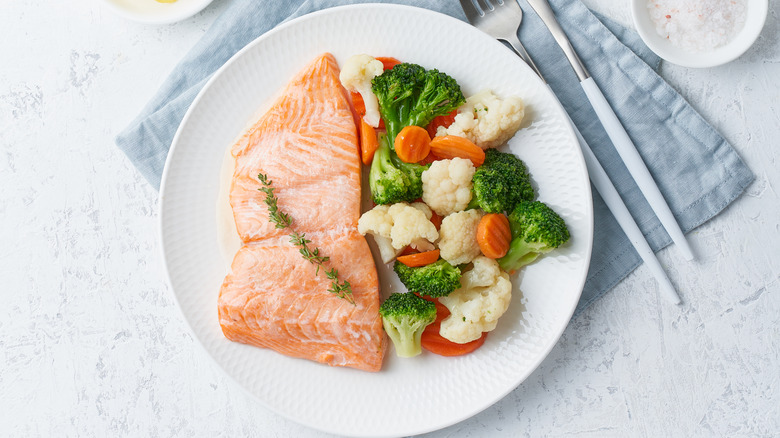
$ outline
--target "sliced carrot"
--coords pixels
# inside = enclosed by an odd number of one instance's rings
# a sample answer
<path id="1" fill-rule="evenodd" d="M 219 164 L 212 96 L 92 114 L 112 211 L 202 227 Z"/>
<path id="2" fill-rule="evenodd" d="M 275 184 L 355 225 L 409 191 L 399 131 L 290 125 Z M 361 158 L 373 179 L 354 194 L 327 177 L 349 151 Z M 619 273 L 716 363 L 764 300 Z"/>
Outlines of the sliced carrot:
<path id="1" fill-rule="evenodd" d="M 366 114 L 366 110 L 365 103 L 363 99 L 361 94 L 356 92 L 350 92 L 354 113 L 356 114 L 358 119 L 362 119 Z M 384 121 L 380 119 L 377 129 L 385 129 Z"/>
<path id="2" fill-rule="evenodd" d="M 397 257 L 397 260 L 407 266 L 412 267 L 419 267 L 428 265 L 435 262 L 439 259 L 439 255 L 440 251 L 437 249 L 435 250 L 427 251 L 414 254 L 410 254 Z"/>
<path id="3" fill-rule="evenodd" d="M 415 249 L 408 245 L 400 252 L 399 256 L 403 256 L 412 254 L 416 254 L 420 252 L 419 251 Z"/>
<path id="4" fill-rule="evenodd" d="M 353 91 L 354 92 L 349 92 L 352 105 L 353 112 L 353 116 L 355 120 L 356 125 L 358 129 L 358 134 L 360 134 L 361 122 L 366 113 L 366 109 L 364 101 L 361 94 Z"/>
<path id="5" fill-rule="evenodd" d="M 383 69 L 386 70 L 392 69 L 394 66 L 401 63 L 399 60 L 393 57 L 376 57 L 375 59 L 379 60 L 383 65 Z"/>
<path id="6" fill-rule="evenodd" d="M 436 117 L 430 122 L 426 128 L 431 138 L 435 138 L 438 128 L 438 127 L 442 126 L 446 128 L 452 125 L 457 114 L 457 109 L 451 112 L 450 114 Z"/>
<path id="7" fill-rule="evenodd" d="M 355 113 L 362 118 L 366 113 L 366 109 L 364 101 L 361 94 L 353 91 L 354 92 L 350 92 L 350 95 Z"/>
<path id="8" fill-rule="evenodd" d="M 395 152 L 401 160 L 407 163 L 416 163 L 422 160 L 429 154 L 431 141 L 426 130 L 418 126 L 405 126 L 398 134 L 395 139 L 394 144 Z"/>
<path id="9" fill-rule="evenodd" d="M 429 220 L 433 223 L 437 230 L 439 230 L 441 226 L 442 221 L 442 217 L 439 215 L 434 211 L 432 211 L 432 216 Z"/>
<path id="10" fill-rule="evenodd" d="M 483 345 L 486 339 L 488 332 L 484 332 L 481 337 L 473 341 L 463 344 L 454 343 L 443 337 L 439 333 L 440 327 L 440 323 L 434 323 L 426 327 L 421 337 L 421 343 L 423 348 L 435 354 L 448 357 L 465 355 L 474 351 Z"/>
<path id="11" fill-rule="evenodd" d="M 430 150 L 437 156 L 441 158 L 448 159 L 458 157 L 471 160 L 475 167 L 481 166 L 485 159 L 485 153 L 481 148 L 469 140 L 463 137 L 451 135 L 434 137 L 430 143 Z"/>
<path id="12" fill-rule="evenodd" d="M 425 158 L 418 162 L 418 164 L 424 165 L 429 164 L 440 159 L 441 158 L 436 157 L 434 154 L 429 152 L 429 153 Z"/>
<path id="13" fill-rule="evenodd" d="M 474 341 L 463 344 L 455 343 L 441 336 L 440 331 L 441 322 L 451 314 L 444 304 L 439 303 L 438 299 L 422 296 L 425 299 L 432 301 L 436 304 L 437 312 L 437 316 L 436 321 L 425 328 L 421 337 L 421 343 L 423 348 L 435 354 L 446 356 L 458 356 L 467 354 L 474 351 L 484 344 L 488 332 L 484 332 L 481 337 Z"/>
<path id="14" fill-rule="evenodd" d="M 511 234 L 509 222 L 506 216 L 501 213 L 485 214 L 480 220 L 477 227 L 476 239 L 482 253 L 488 258 L 495 259 L 502 257 L 506 254 L 509 248 L 511 239 Z"/>
<path id="15" fill-rule="evenodd" d="M 378 147 L 378 140 L 376 130 L 367 123 L 361 118 L 360 121 L 360 144 L 361 160 L 363 164 L 367 165 L 371 164 L 375 152 Z"/>

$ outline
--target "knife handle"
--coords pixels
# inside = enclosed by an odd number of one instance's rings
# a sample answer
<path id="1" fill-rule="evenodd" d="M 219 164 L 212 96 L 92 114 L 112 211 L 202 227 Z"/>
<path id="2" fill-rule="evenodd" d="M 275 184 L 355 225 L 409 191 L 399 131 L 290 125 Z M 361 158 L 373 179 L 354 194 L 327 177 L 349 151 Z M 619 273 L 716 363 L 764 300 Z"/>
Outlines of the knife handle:
<path id="1" fill-rule="evenodd" d="M 556 42 L 563 51 L 579 80 L 582 81 L 590 77 L 589 73 L 572 46 L 569 39 L 557 20 L 554 13 L 547 0 L 528 0 L 529 5 L 537 14 L 551 33 Z"/>
<path id="2" fill-rule="evenodd" d="M 679 295 L 663 269 L 659 261 L 647 242 L 641 230 L 636 223 L 622 199 L 595 155 L 570 117 L 564 110 L 566 116 L 575 133 L 583 154 L 590 179 L 597 191 L 641 258 L 658 282 L 660 294 L 671 303 L 678 305 L 681 301 Z"/>
<path id="3" fill-rule="evenodd" d="M 661 265 L 613 184 L 597 159 L 575 126 L 575 131 L 581 146 L 591 181 L 598 192 L 644 263 L 658 282 L 660 294 L 672 304 L 677 304 L 681 302 L 680 298 Z"/>
<path id="4" fill-rule="evenodd" d="M 591 77 L 580 82 L 587 97 L 624 163 L 649 204 L 673 241 L 680 250 L 685 259 L 689 261 L 694 260 L 694 254 L 673 214 L 636 148 L 601 91 Z"/>

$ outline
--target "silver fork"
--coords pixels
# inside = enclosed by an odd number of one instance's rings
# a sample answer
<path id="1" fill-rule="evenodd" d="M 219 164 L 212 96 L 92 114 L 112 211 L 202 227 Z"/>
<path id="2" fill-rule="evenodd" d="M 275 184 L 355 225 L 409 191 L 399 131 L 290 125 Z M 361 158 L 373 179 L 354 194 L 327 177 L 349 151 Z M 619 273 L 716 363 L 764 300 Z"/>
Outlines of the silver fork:
<path id="1" fill-rule="evenodd" d="M 499 40 L 507 42 L 518 55 L 543 79 L 542 75 L 518 38 L 517 34 L 523 18 L 523 12 L 516 0 L 504 0 L 500 2 L 497 0 L 460 0 L 461 5 L 470 23 L 483 32 Z M 474 3 L 476 1 L 478 8 Z"/>
<path id="2" fill-rule="evenodd" d="M 564 109 L 564 111 L 581 147 L 591 181 L 620 226 L 648 268 L 659 283 L 659 291 L 666 299 L 676 304 L 680 303 L 680 299 L 675 289 L 614 185 L 578 129 Z M 500 3 L 496 0 L 459 0 L 469 22 L 483 32 L 494 38 L 507 42 L 514 50 L 535 72 L 545 82 L 544 78 L 517 37 L 517 32 L 521 23 L 523 13 L 516 0 L 504 0 Z M 551 94 L 555 96 L 554 91 L 550 88 Z M 478 2 L 479 8 L 472 2 Z"/>

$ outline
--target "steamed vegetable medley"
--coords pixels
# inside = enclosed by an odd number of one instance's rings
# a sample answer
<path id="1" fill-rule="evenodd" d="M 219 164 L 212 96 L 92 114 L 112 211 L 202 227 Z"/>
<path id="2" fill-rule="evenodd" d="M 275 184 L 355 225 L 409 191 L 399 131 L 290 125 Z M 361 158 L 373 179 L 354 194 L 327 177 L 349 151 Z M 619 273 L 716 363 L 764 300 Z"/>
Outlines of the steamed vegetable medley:
<path id="1" fill-rule="evenodd" d="M 343 64 L 340 80 L 350 92 L 360 126 L 361 160 L 370 167 L 368 176 L 371 195 L 376 206 L 362 215 L 358 225 L 359 233 L 372 235 L 384 263 L 393 263 L 393 268 L 408 292 L 391 294 L 379 307 L 383 323 L 399 357 L 419 356 L 424 349 L 446 356 L 462 355 L 478 348 L 510 305 L 512 288 L 510 275 L 568 241 L 570 234 L 561 216 L 537 199 L 527 167 L 519 157 L 499 150 L 517 131 L 524 116 L 524 102 L 517 96 L 497 96 L 489 89 L 466 98 L 456 80 L 442 72 L 389 58 L 355 55 Z"/>

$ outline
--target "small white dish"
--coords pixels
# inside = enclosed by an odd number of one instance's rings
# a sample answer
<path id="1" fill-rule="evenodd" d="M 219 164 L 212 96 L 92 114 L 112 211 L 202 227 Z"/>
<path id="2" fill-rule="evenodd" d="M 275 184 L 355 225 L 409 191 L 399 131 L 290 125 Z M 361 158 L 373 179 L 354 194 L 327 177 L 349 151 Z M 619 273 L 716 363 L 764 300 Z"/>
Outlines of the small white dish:
<path id="1" fill-rule="evenodd" d="M 631 11 L 634 24 L 640 36 L 650 49 L 666 61 L 685 67 L 698 68 L 712 67 L 728 63 L 745 53 L 752 45 L 758 37 L 765 23 L 768 11 L 768 0 L 748 0 L 744 25 L 731 41 L 726 44 L 707 51 L 695 52 L 689 51 L 677 46 L 667 39 L 659 35 L 652 20 L 647 5 L 649 0 L 631 0 Z"/>
<path id="2" fill-rule="evenodd" d="M 214 0 L 179 0 L 169 3 L 159 2 L 156 0 L 104 0 L 103 3 L 110 9 L 119 15 L 134 21 L 150 24 L 168 24 L 183 20 L 192 16 L 201 11 Z"/>

